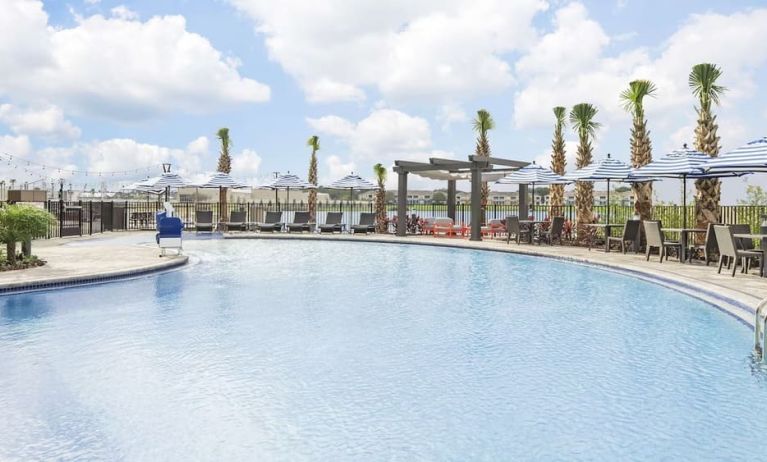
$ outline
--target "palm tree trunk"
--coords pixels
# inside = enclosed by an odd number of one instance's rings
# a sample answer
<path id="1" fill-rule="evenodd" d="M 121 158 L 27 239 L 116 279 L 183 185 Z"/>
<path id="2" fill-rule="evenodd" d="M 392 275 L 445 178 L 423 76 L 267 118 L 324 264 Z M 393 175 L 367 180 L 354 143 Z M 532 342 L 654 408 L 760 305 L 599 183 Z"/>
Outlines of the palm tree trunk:
<path id="1" fill-rule="evenodd" d="M 6 247 L 7 261 L 9 265 L 15 265 L 16 263 L 16 248 L 17 244 L 14 240 L 13 242 L 8 242 L 6 243 Z"/>

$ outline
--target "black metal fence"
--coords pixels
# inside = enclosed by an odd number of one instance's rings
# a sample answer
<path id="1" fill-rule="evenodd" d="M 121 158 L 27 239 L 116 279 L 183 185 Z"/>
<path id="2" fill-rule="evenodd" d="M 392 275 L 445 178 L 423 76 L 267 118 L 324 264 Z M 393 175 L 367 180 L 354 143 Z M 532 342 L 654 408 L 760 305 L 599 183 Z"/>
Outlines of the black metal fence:
<path id="1" fill-rule="evenodd" d="M 108 202 L 88 201 L 70 202 L 48 201 L 44 207 L 55 216 L 58 222 L 49 229 L 48 237 L 61 237 L 87 235 L 106 231 L 129 230 L 155 230 L 155 214 L 164 208 L 162 202 L 134 201 L 120 201 Z M 196 211 L 212 211 L 215 218 L 228 217 L 234 211 L 245 211 L 248 223 L 262 221 L 267 211 L 279 210 L 285 213 L 283 220 L 290 222 L 294 212 L 307 210 L 307 204 L 302 202 L 281 203 L 267 202 L 228 203 L 223 215 L 218 202 L 174 202 L 175 215 L 180 217 L 188 229 L 194 228 Z M 344 224 L 350 225 L 358 222 L 360 213 L 374 211 L 373 202 L 334 201 L 317 203 L 317 223 L 324 223 L 327 212 L 342 212 Z M 762 215 L 767 215 L 767 206 L 753 206 L 737 205 L 720 207 L 722 222 L 730 224 L 741 223 L 749 224 L 754 231 L 758 231 Z M 653 217 L 662 221 L 664 227 L 681 227 L 686 212 L 688 226 L 695 223 L 694 206 L 661 205 L 653 208 Z M 407 214 L 414 214 L 421 218 L 448 217 L 447 204 L 409 204 Z M 489 204 L 486 210 L 486 220 L 503 219 L 510 215 L 519 215 L 519 206 L 514 204 Z M 632 206 L 611 205 L 609 221 L 613 223 L 623 223 L 635 214 Z M 471 218 L 470 204 L 456 204 L 456 222 L 468 224 Z M 539 220 L 550 216 L 551 207 L 538 205 L 528 213 Z M 597 205 L 592 207 L 600 222 L 606 222 L 608 209 L 606 205 Z M 566 205 L 561 209 L 565 218 L 574 221 L 576 217 L 575 205 Z M 387 206 L 387 215 L 390 220 L 396 215 L 396 204 L 390 202 Z"/>

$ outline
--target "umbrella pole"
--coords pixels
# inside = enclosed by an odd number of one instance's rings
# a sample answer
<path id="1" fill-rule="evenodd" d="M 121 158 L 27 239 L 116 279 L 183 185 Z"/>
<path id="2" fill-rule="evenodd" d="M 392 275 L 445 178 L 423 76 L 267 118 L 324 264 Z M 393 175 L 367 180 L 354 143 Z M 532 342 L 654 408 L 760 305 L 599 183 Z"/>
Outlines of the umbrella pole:
<path id="1" fill-rule="evenodd" d="M 686 204 L 686 175 L 682 175 L 683 183 L 683 202 L 682 206 L 683 220 L 683 228 L 687 228 Z"/>
<path id="2" fill-rule="evenodd" d="M 537 219 L 536 218 L 535 213 L 535 182 L 533 182 L 532 185 L 532 198 L 531 209 L 533 212 L 533 220 Z"/>
<path id="3" fill-rule="evenodd" d="M 607 179 L 607 211 L 606 222 L 604 223 L 609 224 L 610 222 L 610 179 Z"/>

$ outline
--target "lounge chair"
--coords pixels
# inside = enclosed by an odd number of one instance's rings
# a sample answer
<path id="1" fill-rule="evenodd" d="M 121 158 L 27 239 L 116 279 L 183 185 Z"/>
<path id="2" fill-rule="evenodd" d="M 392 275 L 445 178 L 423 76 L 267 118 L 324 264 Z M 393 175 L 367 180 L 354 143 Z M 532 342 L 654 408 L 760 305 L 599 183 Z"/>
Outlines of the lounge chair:
<path id="1" fill-rule="evenodd" d="M 240 231 L 246 231 L 247 227 L 247 213 L 244 211 L 232 211 L 230 215 L 229 221 L 220 223 L 224 225 L 227 231 L 239 230 Z"/>
<path id="2" fill-rule="evenodd" d="M 748 273 L 750 266 L 750 259 L 755 258 L 759 260 L 760 274 L 763 275 L 764 269 L 764 252 L 756 250 L 749 250 L 739 249 L 736 239 L 733 235 L 733 230 L 731 226 L 721 225 L 715 225 L 714 228 L 719 249 L 719 262 L 718 273 L 721 273 L 722 267 L 726 259 L 728 270 L 732 265 L 732 275 L 734 278 L 737 267 L 738 261 L 740 258 L 744 273 Z"/>
<path id="3" fill-rule="evenodd" d="M 494 219 L 489 221 L 487 225 L 481 227 L 481 235 L 489 235 L 493 237 L 506 231 L 506 228 L 502 220 L 498 219 Z"/>
<path id="4" fill-rule="evenodd" d="M 625 254 L 627 245 L 634 245 L 635 253 L 639 253 L 639 244 L 638 244 L 640 232 L 641 222 L 640 220 L 628 220 L 624 226 L 622 236 L 607 236 L 607 251 L 609 252 L 612 244 L 617 243 L 620 247 L 621 252 Z"/>
<path id="5" fill-rule="evenodd" d="M 309 223 L 310 215 L 309 211 L 298 211 L 300 212 L 295 212 L 293 222 L 287 224 L 288 232 L 310 232 L 311 228 Z"/>
<path id="6" fill-rule="evenodd" d="M 366 234 L 375 232 L 375 213 L 364 212 L 360 214 L 360 219 L 358 224 L 352 225 L 350 230 L 352 234 L 360 233 L 364 233 Z"/>
<path id="7" fill-rule="evenodd" d="M 326 232 L 334 233 L 335 232 L 343 232 L 344 226 L 342 223 L 342 218 L 343 216 L 342 212 L 328 212 L 326 217 L 325 224 L 319 225 L 319 230 L 321 233 Z"/>
<path id="8" fill-rule="evenodd" d="M 660 261 L 662 264 L 664 255 L 668 261 L 668 248 L 675 248 L 677 252 L 677 255 L 681 255 L 681 244 L 677 241 L 666 240 L 661 229 L 661 221 L 648 221 L 643 222 L 647 244 L 646 245 L 646 260 L 649 261 L 650 256 L 652 249 L 657 248 L 660 256 Z"/>
<path id="9" fill-rule="evenodd" d="M 555 241 L 558 241 L 561 246 L 562 244 L 562 234 L 564 226 L 565 218 L 561 216 L 558 216 L 553 218 L 548 231 L 539 234 L 537 240 L 539 244 L 543 241 L 547 242 L 549 245 L 553 245 Z"/>
<path id="10" fill-rule="evenodd" d="M 433 234 L 434 232 L 434 224 L 436 220 L 436 218 L 430 217 L 429 218 L 425 218 L 421 227 L 421 233 L 424 234 Z"/>
<path id="11" fill-rule="evenodd" d="M 460 225 L 455 225 L 455 224 L 452 218 L 438 218 L 434 221 L 432 234 L 436 237 L 440 235 L 447 236 L 455 236 L 461 234 L 462 230 Z"/>
<path id="12" fill-rule="evenodd" d="M 529 241 L 530 233 L 529 229 L 522 229 L 520 223 L 518 216 L 507 216 L 506 221 L 507 243 L 511 242 L 511 236 L 513 236 L 517 244 L 520 244 L 521 236 L 523 235 L 527 235 Z"/>
<path id="13" fill-rule="evenodd" d="M 265 221 L 261 223 L 256 223 L 256 229 L 260 232 L 268 232 L 281 231 L 283 227 L 282 218 L 282 212 L 274 211 L 270 211 L 266 213 Z"/>
<path id="14" fill-rule="evenodd" d="M 214 228 L 213 221 L 213 211 L 195 211 L 195 230 L 198 232 L 212 232 Z"/>

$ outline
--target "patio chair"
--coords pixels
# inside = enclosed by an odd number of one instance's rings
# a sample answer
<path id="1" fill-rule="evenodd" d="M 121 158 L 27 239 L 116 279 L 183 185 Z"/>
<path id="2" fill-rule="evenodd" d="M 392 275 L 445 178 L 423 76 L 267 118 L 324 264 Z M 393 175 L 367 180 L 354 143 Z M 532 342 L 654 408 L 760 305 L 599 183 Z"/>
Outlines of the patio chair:
<path id="1" fill-rule="evenodd" d="M 301 232 L 311 232 L 311 227 L 309 223 L 310 215 L 309 211 L 299 211 L 294 214 L 293 222 L 287 224 L 287 229 L 289 233 L 294 231 Z"/>
<path id="2" fill-rule="evenodd" d="M 423 219 L 423 223 L 421 227 L 421 233 L 424 234 L 433 234 L 434 232 L 434 224 L 436 220 L 436 218 L 430 217 Z"/>
<path id="3" fill-rule="evenodd" d="M 681 255 L 681 244 L 677 241 L 666 240 L 661 230 L 661 222 L 648 220 L 643 222 L 646 239 L 646 260 L 649 261 L 650 256 L 652 249 L 657 248 L 660 256 L 660 261 L 662 264 L 664 255 L 667 261 L 668 259 L 668 248 L 675 248 L 678 256 Z"/>
<path id="4" fill-rule="evenodd" d="M 360 233 L 364 233 L 366 234 L 375 232 L 375 213 L 364 212 L 360 214 L 360 219 L 358 224 L 352 225 L 350 230 L 352 234 Z"/>
<path id="5" fill-rule="evenodd" d="M 561 216 L 556 216 L 558 217 L 554 217 L 548 230 L 539 234 L 537 238 L 538 243 L 544 241 L 550 245 L 553 245 L 555 241 L 559 241 L 559 244 L 562 245 L 562 234 L 564 226 L 565 218 Z"/>
<path id="6" fill-rule="evenodd" d="M 342 219 L 343 215 L 342 212 L 328 212 L 326 218 L 325 223 L 319 225 L 319 229 L 320 233 L 327 232 L 333 233 L 336 232 L 343 232 L 343 228 Z"/>
<path id="7" fill-rule="evenodd" d="M 520 244 L 521 236 L 525 234 L 529 234 L 529 230 L 523 230 L 520 225 L 519 216 L 506 216 L 506 222 L 507 244 L 511 241 L 511 236 L 513 236 L 517 244 Z"/>
<path id="8" fill-rule="evenodd" d="M 741 250 L 757 252 L 764 254 L 764 249 L 760 249 L 756 248 L 753 240 L 745 238 L 736 238 L 736 244 L 738 249 Z M 733 234 L 749 234 L 752 232 L 749 224 L 736 224 L 730 226 Z"/>
<path id="9" fill-rule="evenodd" d="M 756 250 L 747 250 L 739 249 L 736 240 L 733 235 L 733 227 L 725 225 L 715 225 L 714 228 L 719 249 L 719 262 L 718 273 L 720 273 L 726 259 L 728 270 L 732 265 L 732 275 L 734 278 L 738 263 L 739 258 L 744 272 L 747 274 L 750 267 L 750 261 L 753 257 L 759 261 L 760 275 L 763 275 L 764 267 L 764 253 Z"/>
<path id="10" fill-rule="evenodd" d="M 260 232 L 268 232 L 281 231 L 283 227 L 282 218 L 282 212 L 276 211 L 268 211 L 266 214 L 265 221 L 260 223 L 256 223 L 256 229 Z"/>
<path id="11" fill-rule="evenodd" d="M 703 257 L 707 267 L 711 261 L 717 262 L 716 258 L 711 258 L 718 254 L 718 248 L 714 226 L 722 223 L 709 223 L 707 227 L 704 243 L 702 244 L 695 244 L 691 246 L 691 251 L 690 255 L 699 254 L 697 255 L 703 255 Z"/>
<path id="12" fill-rule="evenodd" d="M 226 227 L 227 232 L 232 230 L 247 231 L 247 215 L 246 211 L 232 211 L 230 215 L 229 221 L 221 223 Z"/>
<path id="13" fill-rule="evenodd" d="M 607 236 L 607 251 L 610 252 L 611 244 L 616 243 L 620 245 L 621 252 L 626 254 L 626 244 L 633 244 L 635 248 L 635 253 L 639 253 L 639 247 L 638 243 L 640 231 L 641 221 L 639 220 L 627 220 L 623 230 L 622 236 Z"/>
<path id="14" fill-rule="evenodd" d="M 213 221 L 213 211 L 195 211 L 195 228 L 196 232 L 212 232 L 214 228 Z"/>

